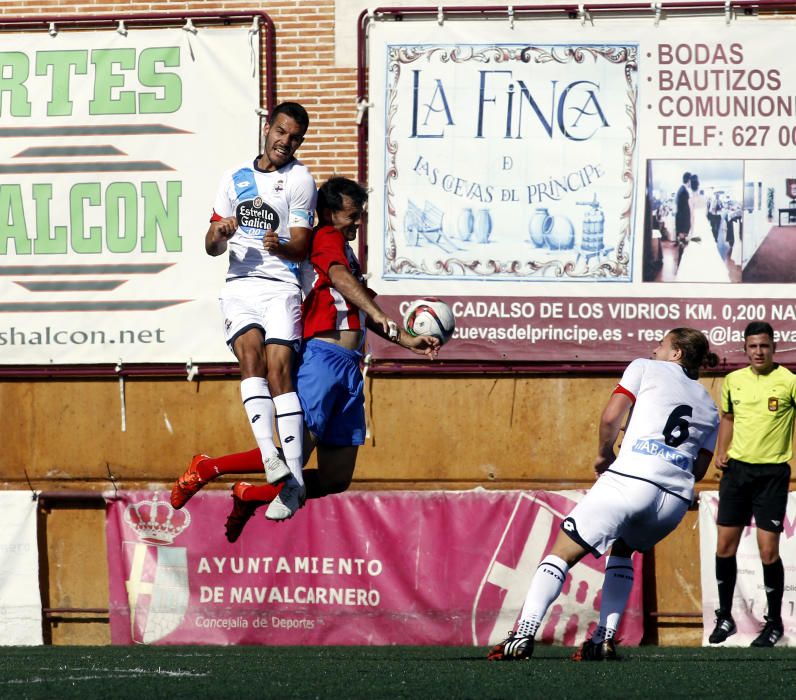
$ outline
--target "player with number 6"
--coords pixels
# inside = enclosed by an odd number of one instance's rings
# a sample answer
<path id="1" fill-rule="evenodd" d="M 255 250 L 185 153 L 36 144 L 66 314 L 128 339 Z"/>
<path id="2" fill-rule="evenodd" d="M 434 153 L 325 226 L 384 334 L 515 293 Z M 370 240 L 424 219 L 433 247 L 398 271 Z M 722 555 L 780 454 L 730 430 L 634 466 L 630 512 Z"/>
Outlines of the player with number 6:
<path id="1" fill-rule="evenodd" d="M 585 641 L 572 658 L 577 661 L 615 660 L 617 656 L 614 639 L 634 581 L 632 551 L 646 551 L 675 529 L 693 501 L 694 483 L 705 475 L 716 443 L 719 421 L 717 406 L 698 380 L 700 366 L 716 366 L 719 358 L 709 351 L 709 341 L 700 331 L 688 328 L 677 328 L 667 333 L 653 354 L 654 359 L 635 359 L 627 368 L 601 415 L 597 455 L 593 467 L 599 479 L 564 521 L 550 553 L 542 559 L 531 582 L 516 630 L 489 651 L 489 660 L 524 660 L 532 656 L 535 636 L 550 605 L 560 594 L 569 569 L 589 553 L 598 558 L 610 549 L 602 592 L 599 623 L 591 638 Z M 627 414 L 631 413 L 617 457 L 613 449 Z"/>

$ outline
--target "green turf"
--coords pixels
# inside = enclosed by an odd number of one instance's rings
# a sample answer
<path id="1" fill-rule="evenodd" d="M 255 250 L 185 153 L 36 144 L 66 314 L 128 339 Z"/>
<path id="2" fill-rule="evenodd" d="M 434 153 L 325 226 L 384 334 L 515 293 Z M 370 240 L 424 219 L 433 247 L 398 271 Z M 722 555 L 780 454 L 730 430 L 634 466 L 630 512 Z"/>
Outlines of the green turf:
<path id="1" fill-rule="evenodd" d="M 529 697 L 593 699 L 679 697 L 718 698 L 783 698 L 795 696 L 796 649 L 674 648 L 643 647 L 622 650 L 623 660 L 616 663 L 575 663 L 568 660 L 572 649 L 538 646 L 533 660 L 517 662 L 487 662 L 484 649 L 462 647 L 52 647 L 0 648 L 0 698 L 133 698 L 143 700 L 182 698 L 518 698 Z"/>

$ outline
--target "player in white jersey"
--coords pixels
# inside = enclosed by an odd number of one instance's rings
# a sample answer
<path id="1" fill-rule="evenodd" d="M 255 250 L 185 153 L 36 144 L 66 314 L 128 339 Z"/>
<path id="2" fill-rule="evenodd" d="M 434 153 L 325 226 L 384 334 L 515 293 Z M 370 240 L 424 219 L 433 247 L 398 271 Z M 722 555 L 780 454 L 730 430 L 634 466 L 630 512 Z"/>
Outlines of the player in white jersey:
<path id="1" fill-rule="evenodd" d="M 278 496 L 270 503 L 265 516 L 273 520 L 290 519 L 303 502 L 303 414 L 292 380 L 292 362 L 302 337 L 299 265 L 307 256 L 318 190 L 310 172 L 293 156 L 303 141 L 310 120 L 305 109 L 298 103 L 286 102 L 275 107 L 264 129 L 265 145 L 262 155 L 226 173 L 222 179 L 205 239 L 206 252 L 214 257 L 229 251 L 227 282 L 220 296 L 226 340 L 240 363 L 242 400 L 263 460 L 267 482 L 285 482 Z M 197 455 L 172 489 L 171 504 L 178 509 L 208 481 L 202 475 L 201 463 L 206 456 Z M 281 460 L 274 442 L 273 427 L 275 417 L 285 459 Z"/>
<path id="2" fill-rule="evenodd" d="M 633 584 L 632 552 L 648 550 L 677 527 L 692 501 L 694 483 L 704 476 L 712 457 L 719 426 L 718 408 L 705 388 L 697 380 L 701 365 L 715 366 L 718 360 L 701 331 L 680 327 L 669 332 L 654 351 L 652 360 L 638 359 L 629 364 L 603 412 L 599 429 L 598 454 L 594 466 L 597 482 L 564 521 L 551 551 L 541 562 L 533 578 L 516 629 L 488 653 L 491 660 L 530 659 L 535 636 L 548 609 L 561 592 L 568 570 L 589 553 L 599 558 L 610 548 L 603 586 L 599 623 L 593 635 L 577 650 L 573 660 L 613 660 L 617 658 L 613 639 Z M 627 414 L 632 410 L 618 456 L 613 452 L 615 443 Z"/>

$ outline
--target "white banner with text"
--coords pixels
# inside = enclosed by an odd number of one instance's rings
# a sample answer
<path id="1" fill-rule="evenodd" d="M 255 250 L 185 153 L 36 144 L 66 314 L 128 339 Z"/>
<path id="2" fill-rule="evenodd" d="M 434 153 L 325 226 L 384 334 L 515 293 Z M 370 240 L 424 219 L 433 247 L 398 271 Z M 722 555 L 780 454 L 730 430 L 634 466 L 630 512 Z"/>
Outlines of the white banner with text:
<path id="1" fill-rule="evenodd" d="M 130 30 L 124 35 L 115 30 L 4 34 L 0 57 L 0 364 L 232 361 L 223 341 L 217 298 L 226 270 L 226 259 L 207 257 L 203 242 L 221 172 L 257 154 L 259 139 L 259 36 L 245 27 Z"/>
<path id="2" fill-rule="evenodd" d="M 514 23 L 465 20 L 391 21 L 387 12 L 369 25 L 369 181 L 368 269 L 385 308 L 398 315 L 411 299 L 430 296 L 448 300 L 456 315 L 457 331 L 443 355 L 450 361 L 625 361 L 647 353 L 668 328 L 688 325 L 706 331 L 717 354 L 731 364 L 741 361 L 742 328 L 751 320 L 769 320 L 780 333 L 782 361 L 796 360 L 796 307 L 782 285 L 796 281 L 796 68 L 787 58 L 796 22 L 791 18 L 703 16 L 654 17 L 652 12 L 643 17 L 594 17 L 589 20 L 537 18 Z M 376 359 L 398 360 L 400 350 L 378 341 Z"/>

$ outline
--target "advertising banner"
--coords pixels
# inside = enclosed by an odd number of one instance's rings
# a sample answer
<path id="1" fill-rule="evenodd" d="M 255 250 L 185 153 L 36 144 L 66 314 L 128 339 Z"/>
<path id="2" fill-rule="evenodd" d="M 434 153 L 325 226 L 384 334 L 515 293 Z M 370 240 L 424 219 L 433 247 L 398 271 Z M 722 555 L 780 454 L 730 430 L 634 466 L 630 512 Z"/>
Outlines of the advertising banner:
<path id="1" fill-rule="evenodd" d="M 0 645 L 39 645 L 43 644 L 42 629 L 42 602 L 39 583 L 39 555 L 37 537 L 37 502 L 30 491 L 1 491 L 0 496 L 0 576 Z"/>
<path id="2" fill-rule="evenodd" d="M 206 490 L 197 495 L 180 511 L 172 510 L 166 492 L 126 492 L 108 503 L 106 528 L 109 566 L 111 635 L 113 644 L 442 645 L 488 645 L 501 640 L 515 623 L 537 565 L 551 547 L 564 519 L 583 492 L 515 492 L 478 490 L 465 492 L 351 492 L 310 502 L 286 524 L 268 522 L 259 509 L 235 544 L 226 542 L 223 524 L 233 502 L 227 492 Z M 583 641 L 597 621 L 605 561 L 588 556 L 571 571 L 561 595 L 552 607 L 536 639 L 573 646 Z M 619 635 L 625 645 L 637 645 L 643 635 L 641 556 L 636 554 L 634 586 Z"/>
<path id="3" fill-rule="evenodd" d="M 257 155 L 259 139 L 259 36 L 246 28 L 223 28 L 78 31 L 65 29 L 54 33 L 4 33 L 0 61 L 0 364 L 39 364 L 231 361 L 223 340 L 217 297 L 226 273 L 226 258 L 209 258 L 203 245 L 221 172 Z"/>
<path id="4" fill-rule="evenodd" d="M 369 26 L 369 177 L 368 270 L 383 307 L 400 315 L 411 300 L 431 296 L 447 300 L 456 315 L 457 331 L 444 352 L 445 360 L 514 362 L 623 361 L 647 355 L 668 328 L 687 325 L 706 331 L 717 354 L 730 364 L 741 360 L 742 331 L 749 321 L 768 320 L 777 328 L 783 362 L 796 361 L 796 307 L 782 285 L 796 281 L 796 70 L 786 58 L 794 20 L 716 16 L 628 17 L 536 18 L 513 22 L 463 20 L 391 21 L 389 14 L 377 15 Z M 400 349 L 374 340 L 375 359 L 400 359 Z"/>
<path id="5" fill-rule="evenodd" d="M 760 556 L 756 539 L 756 529 L 750 526 L 744 529 L 737 555 L 737 579 L 732 607 L 732 614 L 738 630 L 721 645 L 748 647 L 759 634 L 765 623 L 764 617 L 767 612 L 767 603 Z M 718 509 L 718 491 L 700 492 L 699 499 L 699 516 L 703 630 L 703 646 L 709 645 L 708 638 L 715 625 L 715 610 L 719 608 L 715 566 L 715 558 L 717 537 L 716 516 Z M 796 535 L 796 493 L 789 493 L 787 512 L 780 544 L 780 552 L 785 570 L 785 588 L 781 611 L 785 634 L 777 646 L 796 646 L 796 586 L 793 581 L 796 574 Z"/>

